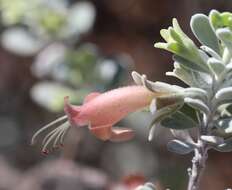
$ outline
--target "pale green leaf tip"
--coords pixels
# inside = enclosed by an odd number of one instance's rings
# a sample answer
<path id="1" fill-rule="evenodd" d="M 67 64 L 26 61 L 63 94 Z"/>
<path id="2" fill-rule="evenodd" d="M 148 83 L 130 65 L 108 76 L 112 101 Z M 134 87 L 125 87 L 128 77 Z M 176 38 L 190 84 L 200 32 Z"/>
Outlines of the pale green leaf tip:
<path id="1" fill-rule="evenodd" d="M 159 43 L 155 43 L 154 46 L 155 48 L 166 49 L 167 49 L 167 43 L 161 42 L 157 42 Z"/>

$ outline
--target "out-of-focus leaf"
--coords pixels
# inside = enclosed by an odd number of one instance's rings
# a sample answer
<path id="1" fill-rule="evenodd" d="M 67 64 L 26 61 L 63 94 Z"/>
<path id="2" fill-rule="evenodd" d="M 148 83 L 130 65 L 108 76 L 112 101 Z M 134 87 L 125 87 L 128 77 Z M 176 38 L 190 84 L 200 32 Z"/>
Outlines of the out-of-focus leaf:
<path id="1" fill-rule="evenodd" d="M 30 33 L 24 29 L 20 28 L 12 28 L 4 31 L 1 37 L 1 43 L 3 47 L 9 51 L 14 53 L 18 55 L 25 56 L 32 56 L 35 54 L 43 47 L 44 43 Z"/>
<path id="2" fill-rule="evenodd" d="M 102 80 L 103 79 L 105 81 L 111 81 L 114 77 L 117 72 L 118 69 L 117 64 L 114 60 L 110 59 L 105 59 L 100 62 L 102 63 L 98 65 L 97 68 L 99 74 Z"/>
<path id="3" fill-rule="evenodd" d="M 72 101 L 72 102 L 81 103 L 84 97 L 87 93 L 86 91 L 76 91 L 69 88 L 58 83 L 52 82 L 42 82 L 35 85 L 34 85 L 30 92 L 31 94 L 32 99 L 41 106 L 51 111 L 56 112 L 63 110 L 63 104 L 64 98 L 65 96 L 69 96 Z"/>
<path id="4" fill-rule="evenodd" d="M 67 50 L 65 46 L 61 44 L 60 44 L 55 43 L 50 45 L 44 49 L 37 55 L 35 60 L 32 66 L 32 72 L 36 75 L 34 76 L 40 77 L 40 78 L 52 73 L 56 66 L 63 61 L 64 61 L 64 58 L 66 50 Z"/>
<path id="5" fill-rule="evenodd" d="M 68 15 L 68 25 L 66 28 L 66 32 L 70 34 L 82 34 L 87 32 L 91 29 L 93 25 L 95 20 L 96 12 L 94 7 L 92 3 L 86 1 L 82 1 L 82 2 L 75 3 L 70 9 Z"/>
<path id="6" fill-rule="evenodd" d="M 194 146 L 193 146 L 190 144 L 183 142 L 179 140 L 173 140 L 171 141 L 167 144 L 168 151 L 169 150 L 171 152 L 172 152 L 183 155 L 187 154 L 193 151 L 194 150 Z"/>

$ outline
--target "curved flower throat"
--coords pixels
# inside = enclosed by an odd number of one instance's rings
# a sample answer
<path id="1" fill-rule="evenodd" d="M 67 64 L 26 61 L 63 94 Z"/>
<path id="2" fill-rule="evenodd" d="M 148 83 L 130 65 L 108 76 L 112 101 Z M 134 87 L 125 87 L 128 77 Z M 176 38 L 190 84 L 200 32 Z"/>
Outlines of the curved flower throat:
<path id="1" fill-rule="evenodd" d="M 84 126 L 88 126 L 90 132 L 94 135 L 99 139 L 104 140 L 119 141 L 123 141 L 131 139 L 134 135 L 133 130 L 128 128 L 114 127 L 112 126 L 125 117 L 131 112 L 133 112 L 145 107 L 148 106 L 153 98 L 159 95 L 159 93 L 155 93 L 150 91 L 143 86 L 128 86 L 109 91 L 101 94 L 96 92 L 88 94 L 84 100 L 83 105 L 77 106 L 69 104 L 68 97 L 64 97 L 64 110 L 66 115 L 61 117 L 54 121 L 43 127 L 34 134 L 32 138 L 32 144 L 34 144 L 36 139 L 40 134 L 46 130 L 52 129 L 44 138 L 42 143 L 43 147 L 42 151 L 45 155 L 49 153 L 48 148 L 52 143 L 52 147 L 55 148 L 60 147 L 63 143 L 65 135 L 70 127 L 71 126 L 75 126 L 79 127 Z M 56 125 L 62 122 L 63 123 L 57 126 Z"/>

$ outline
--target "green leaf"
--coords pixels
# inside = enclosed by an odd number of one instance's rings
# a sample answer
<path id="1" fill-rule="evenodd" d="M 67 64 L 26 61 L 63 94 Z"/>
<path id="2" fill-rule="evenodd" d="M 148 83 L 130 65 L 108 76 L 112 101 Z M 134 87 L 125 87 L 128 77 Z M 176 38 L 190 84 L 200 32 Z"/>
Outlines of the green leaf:
<path id="1" fill-rule="evenodd" d="M 189 39 L 191 41 L 188 37 L 183 31 L 180 26 L 176 18 L 173 18 L 172 22 L 174 30 L 181 36 L 186 39 Z"/>
<path id="2" fill-rule="evenodd" d="M 173 19 L 173 27 L 169 27 L 167 31 L 166 29 L 161 30 L 161 34 L 164 39 L 165 39 L 167 43 L 155 43 L 155 47 L 158 48 L 164 49 L 173 53 L 189 61 L 192 61 L 197 64 L 204 64 L 204 61 L 201 56 L 197 47 L 191 39 L 183 32 L 178 23 L 176 19 Z"/>
<path id="3" fill-rule="evenodd" d="M 169 150 L 171 152 L 172 152 L 183 155 L 187 154 L 193 151 L 194 150 L 194 146 L 192 145 L 179 140 L 173 140 L 171 141 L 167 144 L 168 151 Z"/>
<path id="4" fill-rule="evenodd" d="M 231 31 L 232 29 L 232 13 L 230 12 L 224 12 L 222 13 L 221 14 L 221 19 L 224 26 L 225 27 L 229 27 Z"/>
<path id="5" fill-rule="evenodd" d="M 167 48 L 167 43 L 162 42 L 158 42 L 154 44 L 154 47 L 157 48 L 166 50 Z"/>
<path id="6" fill-rule="evenodd" d="M 170 38 L 169 31 L 166 29 L 161 29 L 160 32 L 161 37 L 162 36 L 165 41 L 167 41 L 172 40 Z"/>
<path id="7" fill-rule="evenodd" d="M 178 44 L 183 44 L 183 40 L 182 39 L 179 35 L 174 29 L 170 27 L 168 30 L 170 35 L 174 41 L 175 40 Z"/>
<path id="8" fill-rule="evenodd" d="M 210 24 L 209 20 L 207 16 L 203 14 L 194 14 L 196 15 L 192 16 L 190 24 L 191 26 L 191 28 L 194 34 L 199 41 L 206 46 L 210 47 L 220 55 L 220 48 L 219 43 L 217 37 Z"/>
<path id="9" fill-rule="evenodd" d="M 225 12 L 221 13 L 215 10 L 212 10 L 209 15 L 209 19 L 211 24 L 216 31 L 219 28 L 225 28 L 227 27 L 231 29 L 232 31 L 232 13 L 230 12 Z"/>
<path id="10" fill-rule="evenodd" d="M 209 16 L 209 20 L 214 29 L 216 29 L 222 27 L 223 27 L 223 23 L 220 13 L 216 10 L 211 10 Z"/>
<path id="11" fill-rule="evenodd" d="M 179 111 L 176 112 L 161 120 L 160 124 L 164 127 L 167 128 L 173 129 L 177 129 L 181 130 L 184 129 L 193 128 L 198 126 L 196 122 L 191 118 L 185 114 Z"/>

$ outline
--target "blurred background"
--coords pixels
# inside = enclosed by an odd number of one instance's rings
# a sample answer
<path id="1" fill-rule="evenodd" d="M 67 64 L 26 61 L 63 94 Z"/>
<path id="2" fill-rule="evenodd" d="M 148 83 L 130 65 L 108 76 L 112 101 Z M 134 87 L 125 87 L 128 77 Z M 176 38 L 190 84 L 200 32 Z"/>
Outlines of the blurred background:
<path id="1" fill-rule="evenodd" d="M 166 81 L 173 83 L 180 82 L 165 76 L 165 72 L 172 69 L 171 54 L 158 49 L 153 48 L 153 43 L 161 40 L 159 30 L 169 26 L 173 17 L 177 18 L 185 32 L 192 37 L 189 27 L 189 21 L 192 14 L 201 12 L 207 14 L 212 8 L 221 11 L 232 11 L 232 1 L 224 0 L 175 0 L 92 0 L 88 1 L 68 0 L 0 0 L 0 116 L 0 190 L 100 190 L 128 190 L 145 181 L 152 181 L 161 190 L 168 188 L 175 190 L 186 190 L 187 178 L 187 169 L 190 165 L 191 156 L 180 156 L 169 153 L 166 149 L 166 143 L 170 136 L 169 130 L 158 129 L 154 142 L 147 142 L 148 128 L 151 118 L 148 112 L 132 113 L 118 125 L 134 128 L 137 136 L 131 141 L 122 143 L 102 142 L 96 139 L 84 129 L 71 129 L 67 135 L 64 148 L 53 152 L 47 156 L 40 154 L 41 147 L 39 143 L 35 146 L 30 146 L 31 137 L 35 131 L 56 118 L 63 115 L 63 97 L 69 95 L 73 103 L 80 104 L 87 93 L 94 91 L 105 91 L 120 86 L 131 84 L 130 72 L 134 70 L 147 75 L 150 79 Z M 232 187 L 232 153 L 218 153 L 210 151 L 208 165 L 202 180 L 201 189 L 217 190 Z"/>

